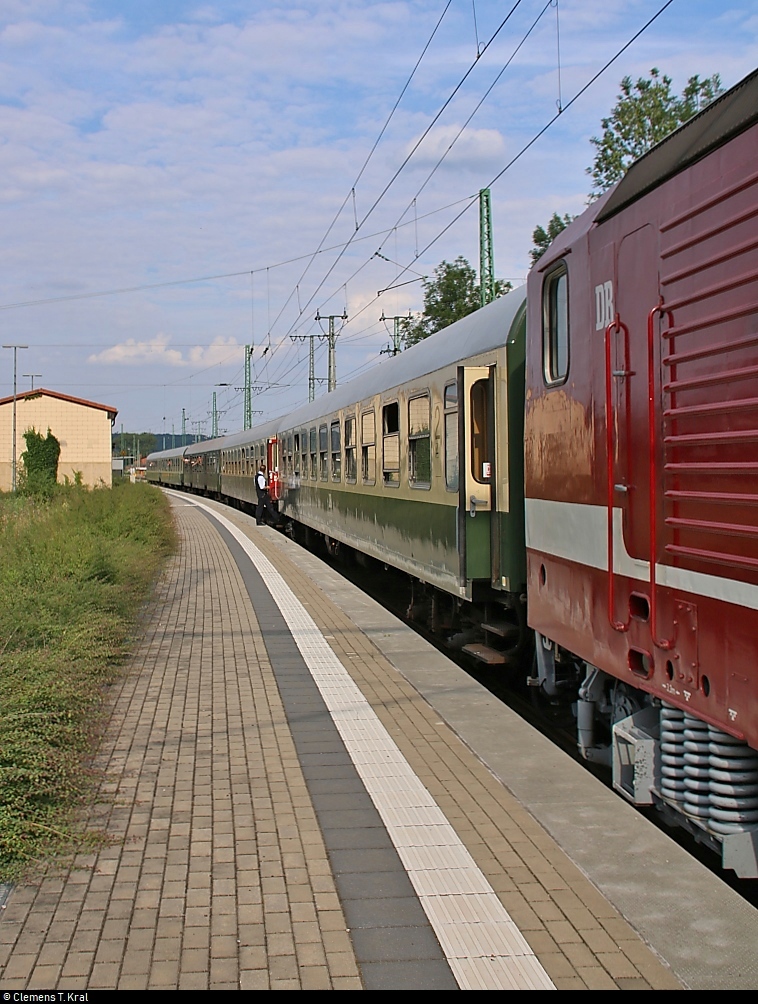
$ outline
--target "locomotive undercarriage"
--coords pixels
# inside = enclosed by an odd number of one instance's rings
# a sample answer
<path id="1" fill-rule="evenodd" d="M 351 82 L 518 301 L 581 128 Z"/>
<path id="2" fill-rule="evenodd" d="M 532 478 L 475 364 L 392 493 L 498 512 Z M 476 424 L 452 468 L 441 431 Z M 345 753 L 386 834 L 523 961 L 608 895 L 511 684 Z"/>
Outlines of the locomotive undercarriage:
<path id="1" fill-rule="evenodd" d="M 575 699 L 578 750 L 584 759 L 610 767 L 614 788 L 634 805 L 655 807 L 669 823 L 686 829 L 697 841 L 706 845 L 721 856 L 723 868 L 733 869 L 740 878 L 758 878 L 758 752 L 746 743 L 695 716 L 628 685 L 559 649 L 550 641 L 537 634 L 535 674 L 527 681 L 548 699 Z"/>

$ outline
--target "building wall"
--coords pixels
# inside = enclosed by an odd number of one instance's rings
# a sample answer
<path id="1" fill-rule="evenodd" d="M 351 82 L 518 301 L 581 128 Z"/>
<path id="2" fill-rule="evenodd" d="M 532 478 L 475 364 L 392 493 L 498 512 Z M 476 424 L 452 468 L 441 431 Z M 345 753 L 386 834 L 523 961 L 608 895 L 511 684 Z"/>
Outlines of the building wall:
<path id="1" fill-rule="evenodd" d="M 60 443 L 61 451 L 58 468 L 58 480 L 62 482 L 66 476 L 73 481 L 76 472 L 81 472 L 83 482 L 92 487 L 102 484 L 110 487 L 112 483 L 111 468 L 111 425 L 107 411 L 43 395 L 31 399 L 19 398 L 17 404 L 17 471 L 22 470 L 21 455 L 26 448 L 23 433 L 32 427 L 45 436 L 49 427 Z M 0 491 L 10 491 L 12 484 L 12 401 L 0 406 Z"/>

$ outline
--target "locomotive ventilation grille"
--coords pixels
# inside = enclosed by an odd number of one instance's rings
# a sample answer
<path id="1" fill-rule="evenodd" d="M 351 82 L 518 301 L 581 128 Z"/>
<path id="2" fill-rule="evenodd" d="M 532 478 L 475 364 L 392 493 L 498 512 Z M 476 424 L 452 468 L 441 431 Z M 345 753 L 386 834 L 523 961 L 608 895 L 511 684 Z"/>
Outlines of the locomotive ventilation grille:
<path id="1" fill-rule="evenodd" d="M 758 171 L 748 177 L 665 222 L 661 228 L 661 285 L 663 296 L 661 344 L 663 407 L 663 469 L 666 551 L 687 566 L 713 571 L 714 565 L 753 581 L 758 565 L 758 494 L 755 489 L 758 467 L 758 305 Z"/>
<path id="2" fill-rule="evenodd" d="M 667 801 L 675 803 L 682 811 L 714 833 L 724 835 L 758 828 L 758 753 L 744 742 L 678 709 L 665 705 L 660 710 L 661 763 L 660 793 Z"/>

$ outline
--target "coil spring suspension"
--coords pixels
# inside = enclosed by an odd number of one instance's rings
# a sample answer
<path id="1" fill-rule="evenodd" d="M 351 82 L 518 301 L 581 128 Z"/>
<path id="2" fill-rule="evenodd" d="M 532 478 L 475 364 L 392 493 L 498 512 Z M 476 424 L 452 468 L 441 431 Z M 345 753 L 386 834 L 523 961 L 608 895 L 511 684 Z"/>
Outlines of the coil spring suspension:
<path id="1" fill-rule="evenodd" d="M 661 757 L 661 793 L 665 799 L 678 804 L 685 814 L 698 820 L 714 833 L 727 834 L 758 828 L 758 753 L 741 740 L 682 711 L 664 704 L 660 712 Z"/>

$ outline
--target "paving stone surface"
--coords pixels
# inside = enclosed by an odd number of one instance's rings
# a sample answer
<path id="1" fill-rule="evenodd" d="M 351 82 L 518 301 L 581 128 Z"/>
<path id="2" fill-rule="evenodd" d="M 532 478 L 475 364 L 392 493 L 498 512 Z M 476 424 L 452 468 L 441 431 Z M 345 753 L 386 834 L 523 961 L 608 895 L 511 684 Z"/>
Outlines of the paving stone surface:
<path id="1" fill-rule="evenodd" d="M 110 840 L 98 853 L 78 855 L 68 868 L 12 890 L 0 920 L 0 989 L 335 989 L 443 987 L 449 974 L 412 889 L 397 878 L 396 863 L 369 804 L 364 805 L 349 767 L 318 728 L 304 721 L 316 705 L 287 710 L 270 661 L 287 652 L 265 636 L 236 561 L 211 520 L 186 500 L 174 501 L 182 547 L 159 584 L 134 655 L 112 694 L 110 723 L 96 763 L 103 774 L 102 796 L 86 823 L 107 833 Z M 222 510 L 275 565 L 318 626 L 491 885 L 557 989 L 680 989 L 679 982 L 526 810 L 457 737 L 381 652 L 294 562 L 292 552 L 245 515 Z"/>

